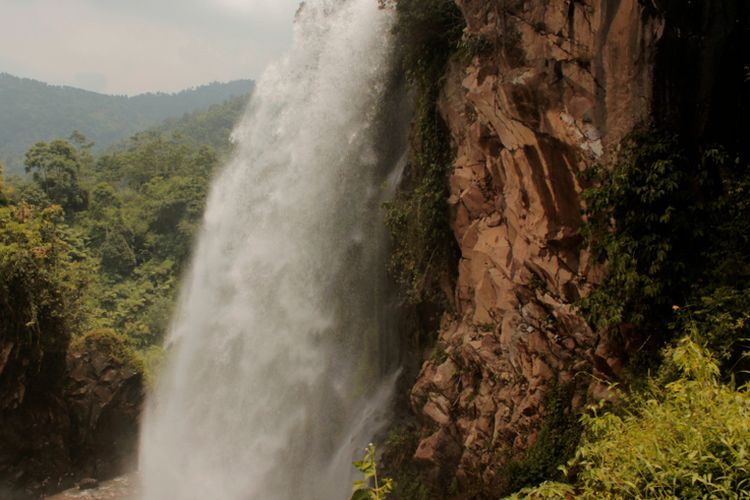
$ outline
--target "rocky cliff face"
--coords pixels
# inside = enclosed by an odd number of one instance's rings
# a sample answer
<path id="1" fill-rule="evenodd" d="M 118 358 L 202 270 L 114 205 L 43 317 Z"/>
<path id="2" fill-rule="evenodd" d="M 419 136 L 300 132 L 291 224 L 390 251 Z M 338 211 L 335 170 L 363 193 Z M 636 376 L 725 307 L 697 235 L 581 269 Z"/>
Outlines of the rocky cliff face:
<path id="1" fill-rule="evenodd" d="M 439 104 L 458 153 L 450 180 L 450 206 L 453 231 L 462 251 L 454 300 L 456 313 L 443 318 L 435 355 L 424 364 L 411 394 L 411 406 L 423 421 L 423 437 L 414 456 L 435 480 L 455 478 L 459 498 L 494 496 L 508 484 L 503 467 L 529 450 L 537 441 L 554 390 L 566 394 L 561 412 L 579 412 L 588 400 L 607 397 L 605 381 L 618 377 L 628 347 L 592 330 L 571 305 L 601 278 L 601 270 L 593 267 L 580 241 L 581 209 L 579 172 L 592 165 L 606 162 L 614 148 L 634 126 L 649 119 L 653 100 L 654 63 L 665 23 L 652 5 L 634 0 L 578 0 L 512 1 L 456 0 L 467 22 L 466 38 L 478 51 L 469 61 L 456 59 L 450 65 Z"/>
<path id="2" fill-rule="evenodd" d="M 121 472 L 128 467 L 137 443 L 138 418 L 143 397 L 143 382 L 141 373 L 106 351 L 71 348 L 63 365 L 58 366 L 43 379 L 31 376 L 5 380 L 5 389 L 16 396 L 0 409 L 0 498 L 16 499 L 37 498 L 40 494 L 58 491 L 85 477 L 106 478 Z M 17 366 L 7 363 L 0 368 L 15 372 L 21 369 Z M 20 353 L 13 361 L 21 366 L 28 363 Z M 2 346 L 10 352 L 13 346 L 5 341 Z M 49 377 L 57 379 L 56 383 L 50 385 Z"/>

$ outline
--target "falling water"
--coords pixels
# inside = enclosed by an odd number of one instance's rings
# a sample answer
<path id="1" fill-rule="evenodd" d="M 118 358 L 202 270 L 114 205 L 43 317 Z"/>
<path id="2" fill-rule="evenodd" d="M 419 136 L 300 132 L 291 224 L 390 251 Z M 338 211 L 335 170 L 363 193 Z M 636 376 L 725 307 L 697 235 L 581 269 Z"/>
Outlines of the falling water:
<path id="1" fill-rule="evenodd" d="M 348 498 L 352 476 L 351 462 L 385 422 L 393 379 L 389 364 L 390 296 L 384 275 L 386 243 L 379 207 L 392 189 L 405 135 L 401 92 L 395 90 L 391 68 L 390 13 L 379 9 L 376 0 L 318 0 L 305 3 L 296 17 L 293 48 L 280 63 L 268 69 L 258 85 L 243 122 L 234 133 L 238 152 L 212 186 L 202 230 L 169 337 L 169 360 L 146 410 L 141 439 L 140 467 L 145 499 L 299 499 L 332 500 Z"/>

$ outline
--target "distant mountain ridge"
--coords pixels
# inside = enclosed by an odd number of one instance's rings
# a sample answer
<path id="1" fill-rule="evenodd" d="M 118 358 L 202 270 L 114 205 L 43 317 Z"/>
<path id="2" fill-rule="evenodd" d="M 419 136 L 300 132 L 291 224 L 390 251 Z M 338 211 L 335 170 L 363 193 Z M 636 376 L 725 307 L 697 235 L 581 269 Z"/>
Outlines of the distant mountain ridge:
<path id="1" fill-rule="evenodd" d="M 68 136 L 77 129 L 95 144 L 95 151 L 101 151 L 139 131 L 155 127 L 168 118 L 174 118 L 221 103 L 229 99 L 247 95 L 254 87 L 254 81 L 247 79 L 222 83 L 216 82 L 172 94 L 164 93 L 147 93 L 134 96 L 106 95 L 67 86 L 54 86 L 33 79 L 21 78 L 5 73 L 0 73 L 0 160 L 9 172 L 21 172 L 25 150 L 38 141 Z"/>

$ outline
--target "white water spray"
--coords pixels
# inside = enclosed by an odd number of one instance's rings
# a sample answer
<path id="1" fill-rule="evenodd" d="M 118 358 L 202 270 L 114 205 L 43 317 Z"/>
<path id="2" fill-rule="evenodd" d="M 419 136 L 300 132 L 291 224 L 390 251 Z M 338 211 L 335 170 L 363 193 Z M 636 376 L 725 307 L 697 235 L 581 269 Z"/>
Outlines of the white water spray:
<path id="1" fill-rule="evenodd" d="M 189 499 L 335 500 L 348 498 L 352 476 L 351 462 L 385 421 L 393 381 L 385 352 L 391 332 L 388 285 L 385 276 L 385 237 L 380 211 L 405 134 L 390 85 L 390 13 L 378 9 L 376 0 L 315 0 L 304 5 L 297 19 L 292 50 L 280 64 L 269 69 L 257 86 L 242 125 L 234 132 L 239 152 L 214 183 L 192 265 L 171 330 L 169 360 L 146 411 L 142 428 L 140 463 L 143 497 L 148 500 Z M 389 128 L 394 139 L 387 142 Z"/>

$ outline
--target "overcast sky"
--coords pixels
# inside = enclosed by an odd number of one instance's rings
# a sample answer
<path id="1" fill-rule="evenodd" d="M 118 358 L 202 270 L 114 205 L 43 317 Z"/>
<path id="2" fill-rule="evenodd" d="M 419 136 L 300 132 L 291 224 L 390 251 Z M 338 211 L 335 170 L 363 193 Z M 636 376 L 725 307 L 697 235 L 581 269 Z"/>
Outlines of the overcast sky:
<path id="1" fill-rule="evenodd" d="M 175 91 L 205 83 L 243 78 L 257 78 L 268 62 L 278 57 L 290 44 L 292 20 L 300 0 L 0 0 L 0 71 L 57 84 L 71 85 L 109 94 L 133 94 L 150 91 Z"/>

